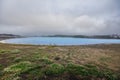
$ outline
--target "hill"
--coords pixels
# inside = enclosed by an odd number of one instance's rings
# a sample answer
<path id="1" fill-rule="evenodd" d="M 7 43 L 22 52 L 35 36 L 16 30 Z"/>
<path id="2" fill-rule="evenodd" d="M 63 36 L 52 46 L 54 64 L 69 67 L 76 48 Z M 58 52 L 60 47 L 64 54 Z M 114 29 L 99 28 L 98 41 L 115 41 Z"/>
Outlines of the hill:
<path id="1" fill-rule="evenodd" d="M 112 35 L 89 35 L 91 36 L 85 35 L 55 35 L 49 36 L 48 34 L 48 37 L 67 37 L 80 38 L 90 38 L 103 39 L 120 39 L 120 35 L 114 34 Z"/>
<path id="2" fill-rule="evenodd" d="M 19 35 L 7 34 L 0 34 L 0 40 L 12 38 L 18 38 L 23 37 Z"/>

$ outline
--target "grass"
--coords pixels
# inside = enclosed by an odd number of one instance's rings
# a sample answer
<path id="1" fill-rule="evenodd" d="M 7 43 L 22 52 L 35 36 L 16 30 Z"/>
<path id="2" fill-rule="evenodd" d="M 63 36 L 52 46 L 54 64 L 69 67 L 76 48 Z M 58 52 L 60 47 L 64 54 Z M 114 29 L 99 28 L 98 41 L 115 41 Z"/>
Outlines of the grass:
<path id="1" fill-rule="evenodd" d="M 25 62 L 20 62 L 9 66 L 2 71 L 9 73 L 14 73 L 18 74 L 22 72 L 24 72 L 29 69 L 32 68 L 32 63 L 28 61 L 23 61 Z"/>
<path id="2" fill-rule="evenodd" d="M 9 52 L 9 50 L 0 49 L 0 54 L 4 54 Z"/>
<path id="3" fill-rule="evenodd" d="M 20 50 L 18 49 L 8 50 L 4 49 L 0 49 L 0 54 L 4 54 L 8 53 L 15 54 L 20 53 Z"/>
<path id="4" fill-rule="evenodd" d="M 19 49 L 13 49 L 15 50 L 11 50 L 10 53 L 15 54 L 17 54 L 21 52 Z"/>
<path id="5" fill-rule="evenodd" d="M 20 62 L 9 66 L 3 69 L 3 76 L 2 74 L 3 78 L 1 79 L 5 80 L 3 79 L 7 80 L 5 79 L 10 80 L 16 80 L 20 79 L 19 75 L 22 73 L 23 73 L 29 70 L 33 67 L 32 63 L 28 61 L 22 61 L 24 62 Z"/>
<path id="6" fill-rule="evenodd" d="M 119 55 L 120 50 L 120 48 L 119 50 L 120 45 L 107 45 L 87 46 L 43 46 L 23 45 L 16 45 L 4 44 L 0 44 L 0 80 L 92 80 L 119 80 L 120 78 L 119 76 L 120 74 L 119 72 L 120 68 L 119 62 L 120 58 L 120 53 Z"/>
<path id="7" fill-rule="evenodd" d="M 37 80 L 41 79 L 42 80 L 42 79 L 45 75 L 43 71 L 43 70 L 40 69 L 42 68 L 35 68 L 31 70 L 26 73 L 21 74 L 20 76 L 23 77 L 23 75 L 26 79 L 31 80 Z M 23 78 L 21 78 L 21 80 L 25 79 Z"/>
<path id="8" fill-rule="evenodd" d="M 14 60 L 14 62 L 18 62 L 22 61 L 22 58 L 20 57 L 16 57 Z"/>
<path id="9" fill-rule="evenodd" d="M 117 80 L 117 76 L 113 75 L 115 74 L 113 73 L 112 72 L 108 70 L 106 71 L 102 70 L 102 71 L 95 66 L 91 65 L 84 65 L 86 66 L 81 65 L 69 64 L 68 64 L 66 69 L 68 72 L 69 73 L 73 75 L 81 75 L 82 77 L 89 76 L 94 77 L 98 78 L 96 77 L 102 78 L 106 78 L 108 80 Z"/>
<path id="10" fill-rule="evenodd" d="M 110 61 L 112 59 L 109 57 L 101 57 L 100 60 L 101 62 Z"/>
<path id="11" fill-rule="evenodd" d="M 0 77 L 2 74 L 2 69 L 3 67 L 0 63 Z"/>
<path id="12" fill-rule="evenodd" d="M 55 76 L 63 74 L 65 70 L 64 66 L 60 64 L 54 64 L 56 63 L 52 64 L 51 64 L 48 66 L 47 67 L 45 71 L 46 76 L 47 75 L 50 75 Z"/>

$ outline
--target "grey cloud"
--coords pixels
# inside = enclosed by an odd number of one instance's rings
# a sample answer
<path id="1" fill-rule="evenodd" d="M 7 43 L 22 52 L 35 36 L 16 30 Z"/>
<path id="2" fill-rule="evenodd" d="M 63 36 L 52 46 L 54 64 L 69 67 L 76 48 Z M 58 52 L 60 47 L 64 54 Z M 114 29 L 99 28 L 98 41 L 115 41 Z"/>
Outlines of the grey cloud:
<path id="1" fill-rule="evenodd" d="M 112 34 L 116 33 L 120 34 L 120 11 L 120 7 L 118 3 L 119 0 L 75 0 L 1 0 L 0 5 L 0 33 L 10 33 L 14 34 L 31 35 L 38 35 L 57 34 Z"/>

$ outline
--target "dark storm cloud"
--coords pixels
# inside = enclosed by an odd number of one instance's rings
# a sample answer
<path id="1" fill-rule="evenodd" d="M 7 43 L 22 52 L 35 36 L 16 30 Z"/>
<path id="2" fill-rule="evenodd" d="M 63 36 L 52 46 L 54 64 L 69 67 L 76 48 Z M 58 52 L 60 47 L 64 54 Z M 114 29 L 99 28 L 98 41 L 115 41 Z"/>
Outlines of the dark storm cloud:
<path id="1" fill-rule="evenodd" d="M 120 7 L 118 3 L 120 3 L 120 1 L 118 0 L 0 0 L 0 33 L 9 33 L 27 35 L 38 35 L 57 34 L 111 34 L 116 33 L 120 34 Z"/>

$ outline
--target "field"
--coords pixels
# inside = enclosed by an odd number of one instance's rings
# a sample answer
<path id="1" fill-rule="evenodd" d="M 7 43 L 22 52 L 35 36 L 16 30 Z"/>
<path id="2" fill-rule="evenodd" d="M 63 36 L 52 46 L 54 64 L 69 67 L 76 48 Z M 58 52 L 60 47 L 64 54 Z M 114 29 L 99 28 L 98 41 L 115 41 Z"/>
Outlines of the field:
<path id="1" fill-rule="evenodd" d="M 1 42 L 0 47 L 0 80 L 120 80 L 120 44 L 115 44 L 105 45 L 103 44 L 99 45 L 95 45 L 77 46 L 61 46 L 51 45 L 47 46 L 41 45 L 32 45 L 6 44 L 2 44 Z"/>

